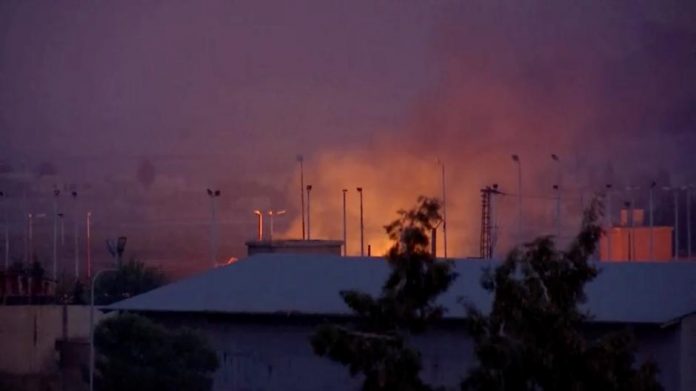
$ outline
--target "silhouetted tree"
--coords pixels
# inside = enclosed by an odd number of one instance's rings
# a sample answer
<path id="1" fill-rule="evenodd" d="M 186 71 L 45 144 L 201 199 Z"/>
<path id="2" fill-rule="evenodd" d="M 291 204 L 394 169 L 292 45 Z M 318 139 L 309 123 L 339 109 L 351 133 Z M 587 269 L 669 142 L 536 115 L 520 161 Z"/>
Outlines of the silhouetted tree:
<path id="1" fill-rule="evenodd" d="M 585 214 L 581 232 L 566 251 L 557 250 L 551 237 L 542 237 L 510 253 L 502 265 L 485 273 L 482 282 L 483 287 L 494 294 L 492 310 L 487 316 L 470 306 L 468 310 L 468 324 L 475 341 L 475 352 L 478 362 L 462 383 L 462 390 L 661 390 L 655 378 L 657 369 L 651 362 L 635 367 L 631 335 L 627 333 L 613 333 L 597 339 L 588 339 L 581 329 L 582 324 L 590 319 L 590 315 L 580 310 L 577 306 L 584 301 L 584 286 L 598 275 L 598 269 L 588 260 L 595 250 L 602 231 L 598 221 L 601 214 L 601 205 L 596 199 Z"/>
<path id="2" fill-rule="evenodd" d="M 399 211 L 399 218 L 385 227 L 387 234 L 394 243 L 386 257 L 392 270 L 383 286 L 380 297 L 373 297 L 368 294 L 354 291 L 344 291 L 340 293 L 347 305 L 355 312 L 356 323 L 349 327 L 331 324 L 321 326 L 311 338 L 311 343 L 316 354 L 327 357 L 348 367 L 351 374 L 362 374 L 364 378 L 363 390 L 427 390 L 431 388 L 420 379 L 421 361 L 419 352 L 408 345 L 409 335 L 424 332 L 428 323 L 441 317 L 444 311 L 442 307 L 435 304 L 435 299 L 448 288 L 455 277 L 448 262 L 435 260 L 429 250 L 429 233 L 441 220 L 438 200 L 420 197 L 416 207 L 409 211 Z"/>
<path id="3" fill-rule="evenodd" d="M 156 268 L 147 266 L 142 262 L 132 258 L 131 260 L 121 265 L 115 273 L 108 273 L 100 277 L 95 289 L 95 302 L 99 304 L 105 305 L 131 297 L 157 288 L 161 286 L 166 282 L 166 278 L 163 272 Z"/>
<path id="4" fill-rule="evenodd" d="M 124 390 L 135 391 L 168 390 L 205 391 L 212 388 L 212 375 L 218 366 L 217 356 L 202 336 L 190 330 L 171 331 L 143 317 L 132 314 L 123 314 L 103 319 L 95 330 L 96 363 L 95 384 L 97 391 L 120 391 Z"/>

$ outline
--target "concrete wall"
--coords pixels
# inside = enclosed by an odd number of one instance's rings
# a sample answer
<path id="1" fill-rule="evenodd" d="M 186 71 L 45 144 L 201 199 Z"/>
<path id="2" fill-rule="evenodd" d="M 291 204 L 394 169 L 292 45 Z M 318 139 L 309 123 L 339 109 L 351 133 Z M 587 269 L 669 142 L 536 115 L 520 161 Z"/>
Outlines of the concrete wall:
<path id="1" fill-rule="evenodd" d="M 352 378 L 345 367 L 315 355 L 309 343 L 309 339 L 317 325 L 286 322 L 278 318 L 273 321 L 244 321 L 240 322 L 222 318 L 205 319 L 168 317 L 158 319 L 172 326 L 184 326 L 197 329 L 206 336 L 217 352 L 220 364 L 214 379 L 214 390 L 295 390 L 311 391 L 330 390 L 359 390 L 360 378 Z M 412 341 L 423 355 L 423 378 L 428 383 L 454 389 L 474 363 L 473 342 L 460 328 L 442 327 Z M 661 370 L 659 379 L 667 391 L 691 390 L 695 388 L 685 388 L 682 376 L 685 369 L 683 359 L 679 359 L 683 333 L 678 326 L 661 329 L 656 326 L 633 329 L 638 343 L 638 363 L 648 358 L 655 360 Z M 602 333 L 624 328 L 618 327 L 603 327 L 595 332 Z"/>
<path id="2" fill-rule="evenodd" d="M 58 305 L 34 305 L 32 306 L 0 306 L 0 372 L 18 375 L 52 373 L 58 370 L 58 354 L 55 348 L 56 341 L 63 338 L 63 307 Z M 69 339 L 89 338 L 89 306 L 67 306 L 67 335 Z M 95 311 L 95 322 L 101 318 L 101 314 Z"/>

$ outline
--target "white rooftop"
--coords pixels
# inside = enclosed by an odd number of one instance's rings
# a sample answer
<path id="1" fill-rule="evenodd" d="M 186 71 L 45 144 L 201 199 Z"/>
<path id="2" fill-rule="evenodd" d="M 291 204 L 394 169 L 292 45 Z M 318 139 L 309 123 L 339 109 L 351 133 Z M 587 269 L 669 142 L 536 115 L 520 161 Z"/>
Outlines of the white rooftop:
<path id="1" fill-rule="evenodd" d="M 350 311 L 339 295 L 340 290 L 357 290 L 377 295 L 389 270 L 387 263 L 381 258 L 344 257 L 327 255 L 275 254 L 258 254 L 229 265 L 211 270 L 114 304 L 105 308 L 116 310 L 200 313 L 260 314 L 351 315 Z M 585 288 L 588 300 L 586 306 L 598 322 L 645 323 L 665 323 L 696 311 L 696 262 L 641 263 L 600 263 L 601 274 Z M 492 296 L 479 286 L 483 268 L 498 263 L 484 260 L 463 260 L 454 262 L 458 278 L 439 301 L 447 310 L 446 318 L 461 318 L 465 312 L 460 299 L 469 301 L 484 311 L 489 311 Z"/>

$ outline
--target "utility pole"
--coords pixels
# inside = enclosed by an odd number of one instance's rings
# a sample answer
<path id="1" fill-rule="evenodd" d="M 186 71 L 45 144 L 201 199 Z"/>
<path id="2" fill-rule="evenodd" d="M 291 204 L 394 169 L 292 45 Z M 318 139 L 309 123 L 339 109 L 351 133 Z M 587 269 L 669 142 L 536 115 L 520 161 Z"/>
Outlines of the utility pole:
<path id="1" fill-rule="evenodd" d="M 262 242 L 263 238 L 263 213 L 259 210 L 255 210 L 254 213 L 257 217 L 257 240 Z"/>
<path id="2" fill-rule="evenodd" d="M 91 249 L 91 222 L 92 212 L 88 210 L 86 217 L 86 246 L 87 268 L 87 279 L 91 279 L 92 268 Z"/>
<path id="3" fill-rule="evenodd" d="M 217 241 L 216 200 L 221 194 L 221 191 L 217 189 L 213 190 L 207 188 L 207 193 L 210 199 L 211 203 L 211 212 L 210 235 L 210 246 L 211 262 L 214 269 L 217 265 Z"/>
<path id="4" fill-rule="evenodd" d="M 652 181 L 650 186 L 649 193 L 649 217 L 650 239 L 650 260 L 655 262 L 654 245 L 654 190 L 656 186 L 656 181 Z"/>
<path id="5" fill-rule="evenodd" d="M 312 185 L 308 185 L 306 186 L 307 196 L 307 237 L 306 235 L 307 240 L 311 240 L 311 229 L 310 218 L 311 214 L 310 209 L 310 199 L 312 187 Z"/>
<path id="6" fill-rule="evenodd" d="M 556 222 L 555 221 L 556 236 L 557 240 L 560 240 L 561 234 L 561 221 L 560 217 L 561 205 L 561 198 L 562 176 L 562 170 L 561 163 L 559 157 L 555 154 L 551 154 L 552 161 L 556 163 L 557 169 L 556 182 L 553 188 L 556 194 L 555 218 Z"/>
<path id="7" fill-rule="evenodd" d="M 674 258 L 676 261 L 679 257 L 680 242 L 679 233 L 679 206 L 678 201 L 679 203 L 678 192 L 679 190 L 676 186 L 674 189 L 674 202 L 675 224 L 675 245 Z"/>
<path id="8" fill-rule="evenodd" d="M 439 160 L 438 161 L 441 167 L 441 175 L 442 197 L 443 223 L 443 248 L 444 258 L 447 259 L 447 214 L 446 191 L 446 183 L 445 166 L 443 161 Z"/>
<path id="9" fill-rule="evenodd" d="M 364 226 L 363 203 L 363 188 L 361 187 L 357 187 L 356 190 L 357 190 L 359 194 L 360 204 L 360 255 L 364 257 Z"/>
<path id="10" fill-rule="evenodd" d="M 612 230 L 613 226 L 612 211 L 611 194 L 612 188 L 612 184 L 606 184 L 607 213 L 606 215 L 607 223 L 607 260 L 612 260 Z"/>
<path id="11" fill-rule="evenodd" d="M 347 227 L 346 206 L 346 201 L 347 189 L 342 189 L 343 213 L 343 255 L 347 257 Z"/>
<path id="12" fill-rule="evenodd" d="M 305 188 L 304 184 L 303 161 L 303 156 L 298 154 L 297 158 L 300 168 L 300 189 L 301 209 L 302 219 L 301 217 L 302 223 L 302 240 L 306 240 L 305 231 L 305 214 L 304 193 Z"/>
<path id="13" fill-rule="evenodd" d="M 518 194 L 518 241 L 522 242 L 522 175 L 521 162 L 519 156 L 516 154 L 512 154 L 512 160 L 517 164 L 518 172 L 518 184 L 517 188 Z"/>
<path id="14" fill-rule="evenodd" d="M 60 194 L 60 190 L 56 189 L 54 191 L 53 220 L 53 260 L 53 279 L 57 282 L 57 252 L 58 230 L 58 198 Z"/>
<path id="15" fill-rule="evenodd" d="M 73 233 L 74 237 L 74 259 L 75 263 L 74 268 L 75 274 L 75 278 L 79 280 L 79 234 L 78 227 L 80 218 L 79 213 L 79 208 L 77 199 L 78 193 L 73 190 L 71 194 L 74 200 L 74 209 L 73 213 L 74 231 Z"/>
<path id="16" fill-rule="evenodd" d="M 9 231 L 8 214 L 8 210 L 6 198 L 6 194 L 0 190 L 0 200 L 3 204 L 4 242 L 4 270 L 8 270 L 9 266 Z"/>
<path id="17" fill-rule="evenodd" d="M 687 233 L 687 253 L 688 259 L 691 259 L 692 252 L 691 243 L 692 245 L 691 228 L 691 190 L 693 187 L 692 185 L 688 185 L 686 191 L 686 211 L 687 217 L 686 215 Z"/>

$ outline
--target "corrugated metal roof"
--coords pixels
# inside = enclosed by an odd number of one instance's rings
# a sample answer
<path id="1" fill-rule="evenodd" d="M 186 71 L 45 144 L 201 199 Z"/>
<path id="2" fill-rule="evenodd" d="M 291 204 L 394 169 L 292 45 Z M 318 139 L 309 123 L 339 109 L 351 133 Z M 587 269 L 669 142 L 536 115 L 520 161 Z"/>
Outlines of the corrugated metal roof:
<path id="1" fill-rule="evenodd" d="M 313 315 L 347 315 L 351 313 L 339 295 L 339 291 L 351 289 L 377 294 L 389 270 L 386 262 L 379 258 L 369 258 L 290 254 L 260 254 L 180 281 L 106 307 L 112 309 L 139 311 L 198 312 L 255 314 L 295 313 Z M 647 323 L 663 323 L 696 311 L 696 262 L 642 263 L 600 263 L 602 272 L 586 289 L 588 300 L 586 306 L 598 322 Z M 463 260 L 454 263 L 458 277 L 448 292 L 441 296 L 439 302 L 447 308 L 447 318 L 457 318 L 465 315 L 460 299 L 467 300 L 486 312 L 490 308 L 491 296 L 480 287 L 480 278 L 484 267 L 497 265 L 495 261 Z"/>

